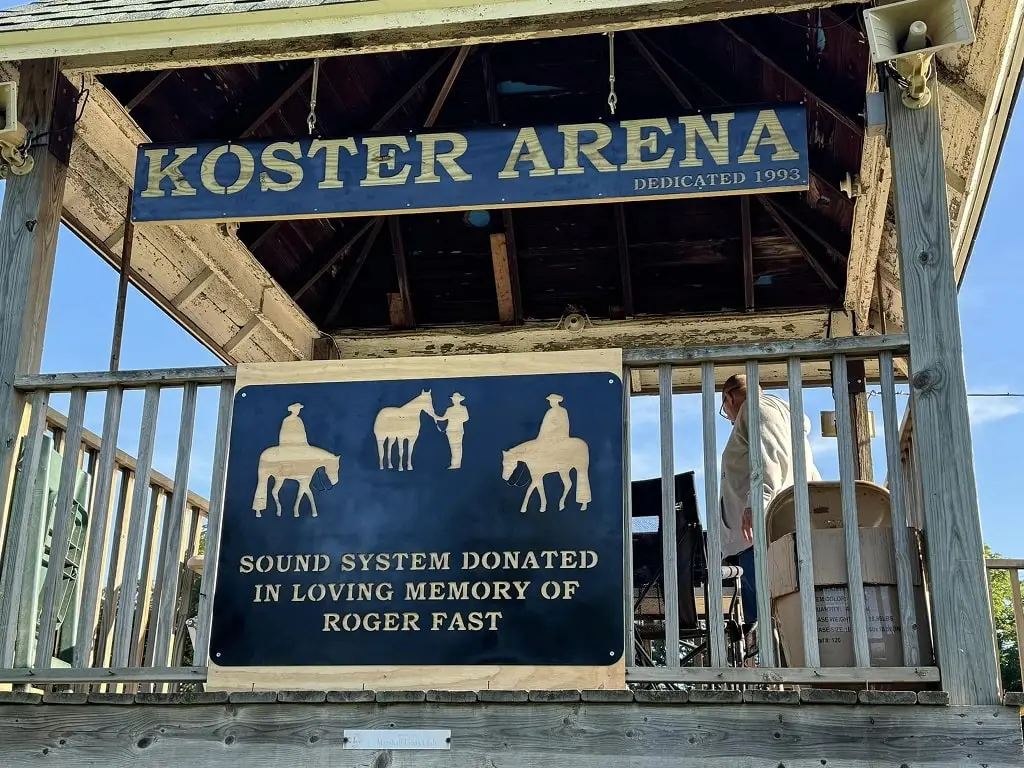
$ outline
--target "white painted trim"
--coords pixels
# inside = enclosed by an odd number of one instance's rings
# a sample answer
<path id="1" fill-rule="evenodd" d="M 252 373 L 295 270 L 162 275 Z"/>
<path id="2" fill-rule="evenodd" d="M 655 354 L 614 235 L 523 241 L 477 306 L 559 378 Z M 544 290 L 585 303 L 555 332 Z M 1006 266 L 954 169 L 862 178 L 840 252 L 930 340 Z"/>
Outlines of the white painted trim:
<path id="1" fill-rule="evenodd" d="M 633 10 L 638 20 L 648 13 L 677 9 L 681 18 L 723 17 L 753 12 L 790 11 L 833 4 L 840 0 L 767 0 L 763 5 L 745 0 L 721 0 L 715 3 L 704 0 L 516 0 L 361 0 L 297 8 L 191 16 L 143 21 L 130 21 L 13 31 L 0 34 L 0 49 L 5 60 L 12 60 L 59 56 L 63 58 L 95 54 L 108 54 L 176 48 L 284 40 L 303 37 L 353 34 L 421 28 L 449 27 L 462 24 L 501 23 L 509 36 L 515 36 L 515 29 L 506 22 L 577 14 L 592 15 L 602 12 Z"/>

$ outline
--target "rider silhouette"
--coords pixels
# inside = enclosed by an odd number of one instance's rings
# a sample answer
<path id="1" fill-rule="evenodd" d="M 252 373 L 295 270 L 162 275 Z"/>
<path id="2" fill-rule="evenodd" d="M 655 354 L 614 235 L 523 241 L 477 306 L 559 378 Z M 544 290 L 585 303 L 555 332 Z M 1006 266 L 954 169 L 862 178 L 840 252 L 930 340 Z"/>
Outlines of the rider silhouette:
<path id="1" fill-rule="evenodd" d="M 568 438 L 570 434 L 568 411 L 561 405 L 563 397 L 557 394 L 551 394 L 546 398 L 549 403 L 549 409 L 544 416 L 538 434 L 538 440 L 558 440 Z"/>
<path id="2" fill-rule="evenodd" d="M 308 445 L 308 441 L 304 424 L 299 414 L 303 406 L 300 402 L 288 406 L 289 415 L 283 419 L 280 429 L 279 440 L 279 445 L 283 446 L 294 445 Z"/>

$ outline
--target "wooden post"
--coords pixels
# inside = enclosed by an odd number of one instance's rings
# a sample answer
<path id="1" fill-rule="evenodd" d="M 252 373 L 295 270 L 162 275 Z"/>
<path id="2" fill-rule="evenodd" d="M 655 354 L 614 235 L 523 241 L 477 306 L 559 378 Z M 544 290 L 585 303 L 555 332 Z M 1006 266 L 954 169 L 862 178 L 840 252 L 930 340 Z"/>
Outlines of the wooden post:
<path id="1" fill-rule="evenodd" d="M 31 136 L 50 135 L 30 152 L 35 167 L 24 176 L 11 175 L 7 180 L 0 222 L 0 430 L 0 476 L 6 480 L 0 484 L 0 509 L 7 510 L 13 466 L 25 402 L 12 387 L 15 373 L 37 373 L 41 362 L 43 341 L 70 146 L 75 103 L 74 92 L 67 80 L 60 76 L 57 60 L 48 59 L 23 62 L 20 69 L 18 110 L 20 119 Z"/>
<path id="2" fill-rule="evenodd" d="M 118 288 L 109 370 L 114 371 L 119 370 L 126 307 L 127 293 L 130 277 L 131 265 L 131 257 L 134 235 L 134 226 L 132 220 L 132 197 L 130 192 L 126 212 Z"/>
<path id="3" fill-rule="evenodd" d="M 932 99 L 926 107 L 914 110 L 902 105 L 900 87 L 891 79 L 887 85 L 887 106 L 896 208 L 899 264 L 906 326 L 911 345 L 911 393 L 925 517 L 926 554 L 930 578 L 935 648 L 943 685 L 953 705 L 998 704 L 998 670 L 992 640 L 992 615 L 987 586 L 973 456 L 948 209 L 939 110 L 939 89 L 932 77 Z"/>
<path id="4" fill-rule="evenodd" d="M 871 447 L 871 415 L 868 405 L 868 395 L 866 389 L 866 379 L 865 364 L 863 360 L 848 360 L 846 363 L 848 387 L 846 392 L 833 391 L 835 397 L 848 397 L 851 415 L 851 436 L 853 443 L 854 471 L 854 480 L 874 481 L 873 462 Z"/>

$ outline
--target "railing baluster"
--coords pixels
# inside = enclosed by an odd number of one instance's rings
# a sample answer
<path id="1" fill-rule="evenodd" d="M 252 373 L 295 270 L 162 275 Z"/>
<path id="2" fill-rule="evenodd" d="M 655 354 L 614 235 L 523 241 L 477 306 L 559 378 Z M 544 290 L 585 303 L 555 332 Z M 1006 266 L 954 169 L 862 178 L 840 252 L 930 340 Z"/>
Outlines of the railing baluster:
<path id="1" fill-rule="evenodd" d="M 834 383 L 842 508 L 851 626 L 855 663 L 857 667 L 870 667 L 870 660 L 860 543 L 859 518 L 856 501 L 852 421 L 850 402 L 848 396 L 849 388 L 845 354 L 837 354 L 832 357 L 832 372 Z"/>
<path id="2" fill-rule="evenodd" d="M 624 660 L 627 665 L 635 664 L 634 597 L 632 543 L 632 502 L 630 414 L 631 408 L 631 374 L 628 367 L 624 367 L 622 376 L 623 388 L 623 431 L 624 443 L 623 466 L 623 521 L 624 531 L 623 586 L 624 632 Z"/>
<path id="3" fill-rule="evenodd" d="M 109 663 L 112 653 L 112 634 L 116 613 L 116 602 L 120 591 L 117 580 L 127 542 L 127 529 L 129 513 L 134 487 L 133 473 L 118 465 L 119 484 L 116 505 L 113 511 L 112 537 L 109 547 L 109 562 L 105 565 L 107 574 L 102 596 L 102 604 L 100 626 L 97 647 L 94 653 L 95 664 L 102 667 Z"/>
<path id="4" fill-rule="evenodd" d="M 759 383 L 759 365 L 757 360 L 746 360 L 747 391 L 748 449 L 750 482 L 750 500 L 752 520 L 755 568 L 756 596 L 758 608 L 758 645 L 759 665 L 766 668 L 775 666 L 774 639 L 767 565 L 767 532 L 763 488 L 764 466 L 762 449 Z"/>
<path id="5" fill-rule="evenodd" d="M 145 528 L 145 518 L 149 475 L 152 467 L 160 393 L 159 385 L 153 384 L 146 387 L 136 469 L 135 487 L 133 491 L 128 533 L 121 579 L 121 586 L 115 623 L 113 652 L 111 667 L 128 667 L 138 592 L 138 579 Z"/>
<path id="6" fill-rule="evenodd" d="M 18 487 L 11 509 L 5 546 L 0 594 L 0 666 L 9 667 L 14 664 L 17 633 L 24 579 L 28 565 L 25 561 L 29 534 L 32 524 L 31 506 L 37 479 L 45 428 L 48 394 L 44 389 L 33 393 L 31 400 L 31 417 L 25 441 Z"/>
<path id="7" fill-rule="evenodd" d="M 791 436 L 793 456 L 794 504 L 798 574 L 800 584 L 802 629 L 805 667 L 815 668 L 820 666 L 813 568 L 813 558 L 810 522 L 810 511 L 804 424 L 802 370 L 800 358 L 795 357 L 788 360 L 788 381 L 791 421 Z"/>
<path id="8" fill-rule="evenodd" d="M 150 485 L 150 502 L 147 515 L 146 534 L 148 545 L 144 547 L 140 573 L 138 579 L 139 590 L 138 607 L 135 613 L 135 624 L 132 634 L 129 656 L 134 665 L 142 665 L 144 655 L 142 638 L 146 635 L 147 628 L 152 628 L 152 605 L 157 598 L 154 593 L 154 575 L 157 571 L 154 561 L 159 539 L 158 533 L 160 525 L 160 502 L 164 495 L 158 486 Z M 152 647 L 150 642 L 146 647 Z"/>
<path id="9" fill-rule="evenodd" d="M 708 533 L 707 555 L 708 563 L 708 597 L 705 609 L 708 625 L 711 666 L 723 668 L 726 664 L 725 626 L 723 619 L 723 580 L 721 574 L 722 552 L 720 503 L 718 483 L 718 470 L 715 395 L 715 366 L 713 362 L 704 362 L 701 367 L 704 476 L 705 503 Z"/>
<path id="10" fill-rule="evenodd" d="M 159 604 L 165 585 L 161 576 L 165 568 L 166 549 L 163 545 L 167 538 L 170 521 L 172 493 L 161 493 L 162 507 L 159 517 L 159 527 L 153 535 L 152 545 L 156 553 L 153 577 L 153 593 L 151 599 L 151 617 L 150 625 L 151 631 L 155 633 L 155 620 L 156 608 Z M 146 647 L 143 662 L 144 666 L 152 666 L 154 662 L 155 650 L 155 642 L 149 642 Z"/>
<path id="11" fill-rule="evenodd" d="M 1020 581 L 1020 569 L 1014 567 L 1009 569 L 1009 573 L 1011 584 L 1013 608 L 1017 643 L 1019 670 L 1024 670 L 1024 602 L 1022 599 Z"/>
<path id="12" fill-rule="evenodd" d="M 672 365 L 659 365 L 661 472 L 661 488 L 662 508 L 661 533 L 663 556 L 663 581 L 665 608 L 665 626 L 666 664 L 671 667 L 680 667 L 680 647 L 677 540 L 674 455 Z"/>
<path id="13" fill-rule="evenodd" d="M 178 440 L 178 448 L 174 478 L 175 487 L 168 510 L 169 524 L 166 528 L 167 535 L 162 544 L 163 570 L 157 574 L 162 583 L 162 589 L 157 606 L 154 662 L 154 666 L 165 666 L 168 662 L 169 650 L 178 580 L 177 578 L 184 516 L 187 503 L 190 461 L 193 441 L 197 395 L 197 385 L 193 382 L 184 384 Z"/>
<path id="14" fill-rule="evenodd" d="M 212 597 L 215 588 L 223 512 L 234 393 L 234 382 L 226 382 L 221 385 L 208 512 L 203 570 L 201 580 L 196 639 L 193 662 L 199 665 L 206 665 L 208 661 L 213 602 Z"/>
<path id="15" fill-rule="evenodd" d="M 74 492 L 77 482 L 78 467 L 87 392 L 83 389 L 77 388 L 72 390 L 70 402 L 64 454 L 62 460 L 46 573 L 43 590 L 36 649 L 36 666 L 41 668 L 50 667 L 53 655 L 53 634 L 57 624 L 58 593 L 65 575 L 65 566 L 74 525 Z"/>
<path id="16" fill-rule="evenodd" d="M 73 660 L 74 667 L 87 667 L 96 626 L 100 589 L 100 581 L 107 540 L 107 529 L 114 476 L 114 464 L 124 390 L 119 386 L 112 386 L 106 394 L 104 419 L 101 438 L 102 444 L 94 477 L 95 489 L 91 510 L 82 594 L 82 607 L 79 617 Z"/>
<path id="17" fill-rule="evenodd" d="M 918 630 L 909 538 L 907 529 L 908 521 L 900 458 L 899 424 L 897 414 L 893 357 L 891 352 L 881 352 L 879 358 L 880 382 L 892 527 L 896 569 L 904 665 L 917 667 L 920 662 L 917 635 Z"/>

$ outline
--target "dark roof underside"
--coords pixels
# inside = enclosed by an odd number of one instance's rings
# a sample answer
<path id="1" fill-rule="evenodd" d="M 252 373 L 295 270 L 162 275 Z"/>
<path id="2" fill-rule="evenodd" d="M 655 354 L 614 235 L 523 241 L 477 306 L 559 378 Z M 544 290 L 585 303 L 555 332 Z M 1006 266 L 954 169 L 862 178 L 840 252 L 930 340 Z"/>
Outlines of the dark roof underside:
<path id="1" fill-rule="evenodd" d="M 856 5 L 837 9 L 739 19 L 615 35 L 618 106 L 615 119 L 669 116 L 724 106 L 803 100 L 807 105 L 812 180 L 809 192 L 771 195 L 769 206 L 750 198 L 754 307 L 758 310 L 841 305 L 854 202 L 838 191 L 845 175 L 858 172 L 863 140 L 861 113 L 869 63 Z M 520 209 L 510 214 L 524 318 L 557 320 L 571 306 L 596 318 L 623 317 L 631 299 L 635 315 L 734 311 L 746 308 L 740 197 L 626 203 L 622 208 L 625 249 L 611 204 Z M 309 100 L 312 62 L 296 61 L 103 76 L 102 81 L 126 106 L 154 141 L 303 136 Z M 608 119 L 608 40 L 602 35 L 476 46 L 463 64 L 438 116 L 436 128 L 464 128 L 492 123 L 492 116 L 513 125 Z M 393 325 L 387 296 L 399 290 L 392 226 L 382 226 L 364 261 L 358 257 L 369 235 L 352 242 L 368 218 L 242 223 L 238 236 L 324 331 Z M 407 267 L 409 295 L 416 325 L 499 321 L 489 236 L 505 228 L 502 212 L 494 210 L 486 228 L 469 227 L 460 213 L 409 215 L 398 218 Z M 457 57 L 452 49 L 336 57 L 323 62 L 318 101 L 319 129 L 326 136 L 368 131 L 390 113 L 380 130 L 420 129 Z M 633 296 L 625 295 L 622 265 L 628 265 Z M 331 261 L 333 265 L 312 283 L 310 279 Z"/>

